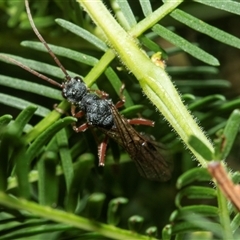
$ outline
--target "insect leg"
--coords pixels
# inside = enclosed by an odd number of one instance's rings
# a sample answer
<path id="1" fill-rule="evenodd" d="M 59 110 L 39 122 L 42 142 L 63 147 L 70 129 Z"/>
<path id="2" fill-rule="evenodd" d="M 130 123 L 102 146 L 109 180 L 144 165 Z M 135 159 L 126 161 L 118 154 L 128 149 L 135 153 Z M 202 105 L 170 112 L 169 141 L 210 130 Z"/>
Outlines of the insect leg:
<path id="1" fill-rule="evenodd" d="M 134 118 L 132 119 L 127 119 L 128 123 L 132 125 L 144 125 L 154 127 L 154 122 L 150 120 L 142 118 Z M 115 105 L 116 108 L 119 108 L 123 106 L 125 102 L 125 95 L 124 97 L 123 92 L 125 88 L 125 84 L 122 84 L 121 88 L 120 89 L 120 101 L 118 101 Z"/>
<path id="2" fill-rule="evenodd" d="M 106 134 L 103 140 L 100 144 L 98 148 L 98 154 L 99 162 L 99 166 L 104 166 L 105 164 L 105 155 L 107 147 L 108 141 L 108 137 Z"/>
<path id="3" fill-rule="evenodd" d="M 71 125 L 73 126 L 73 130 L 78 133 L 79 132 L 83 132 L 88 129 L 89 126 L 87 122 L 83 124 L 78 127 L 77 127 L 75 122 Z M 82 117 L 85 113 L 82 111 L 80 111 L 76 112 L 76 107 L 73 105 L 71 105 L 71 112 L 72 116 L 78 119 Z"/>
<path id="4" fill-rule="evenodd" d="M 103 99 L 107 99 L 109 96 L 110 95 L 105 92 L 100 90 L 95 90 L 89 89 L 89 91 L 93 91 L 94 92 L 98 95 Z"/>
<path id="5" fill-rule="evenodd" d="M 78 127 L 75 125 L 73 125 L 73 130 L 78 133 L 81 132 L 83 132 L 89 128 L 89 127 L 88 123 L 85 123 L 83 124 Z"/>
<path id="6" fill-rule="evenodd" d="M 124 97 L 123 92 L 125 88 L 125 84 L 123 83 L 120 89 L 119 96 L 120 96 L 120 100 L 115 104 L 116 108 L 118 108 L 122 107 L 125 103 L 126 99 L 125 101 L 125 95 Z"/>
<path id="7" fill-rule="evenodd" d="M 85 113 L 82 111 L 80 111 L 76 112 L 76 107 L 73 105 L 71 105 L 71 112 L 72 116 L 76 118 L 80 118 L 84 116 Z"/>
<path id="8" fill-rule="evenodd" d="M 154 127 L 155 122 L 147 119 L 141 118 L 134 118 L 132 119 L 127 119 L 127 122 L 132 125 L 144 125 Z"/>

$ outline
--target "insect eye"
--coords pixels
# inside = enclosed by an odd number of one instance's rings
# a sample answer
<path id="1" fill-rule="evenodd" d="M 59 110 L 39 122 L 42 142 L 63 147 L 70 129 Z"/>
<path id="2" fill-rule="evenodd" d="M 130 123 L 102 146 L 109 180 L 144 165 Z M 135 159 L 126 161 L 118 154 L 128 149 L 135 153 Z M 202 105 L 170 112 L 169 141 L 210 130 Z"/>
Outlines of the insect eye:
<path id="1" fill-rule="evenodd" d="M 82 78 L 77 76 L 73 78 L 75 79 L 75 80 L 79 82 L 83 82 Z"/>

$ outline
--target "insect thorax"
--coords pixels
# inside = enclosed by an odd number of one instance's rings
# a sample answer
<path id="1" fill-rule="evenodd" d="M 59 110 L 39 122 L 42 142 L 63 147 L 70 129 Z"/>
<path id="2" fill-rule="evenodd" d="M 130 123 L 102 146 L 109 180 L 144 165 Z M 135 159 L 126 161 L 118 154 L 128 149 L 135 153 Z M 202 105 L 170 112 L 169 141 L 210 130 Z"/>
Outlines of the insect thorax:
<path id="1" fill-rule="evenodd" d="M 112 105 L 112 101 L 107 99 L 103 99 L 98 96 L 94 94 L 89 93 L 82 99 L 80 109 L 85 112 L 88 124 L 98 127 L 102 127 L 106 129 L 111 129 L 114 125 L 112 113 L 110 106 L 111 103 Z"/>

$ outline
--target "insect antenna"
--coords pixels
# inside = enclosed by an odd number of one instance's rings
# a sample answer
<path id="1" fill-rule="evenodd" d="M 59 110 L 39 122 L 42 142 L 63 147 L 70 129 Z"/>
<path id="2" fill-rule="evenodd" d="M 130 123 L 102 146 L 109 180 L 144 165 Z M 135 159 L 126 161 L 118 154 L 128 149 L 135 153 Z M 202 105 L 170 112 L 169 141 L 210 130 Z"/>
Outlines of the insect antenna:
<path id="1" fill-rule="evenodd" d="M 18 61 L 12 58 L 2 54 L 0 54 L 0 57 L 20 67 L 34 75 L 60 88 L 64 87 L 62 86 L 63 85 L 50 78 L 30 68 Z"/>
<path id="2" fill-rule="evenodd" d="M 56 63 L 61 69 L 65 76 L 65 78 L 67 81 L 71 79 L 70 75 L 68 74 L 66 70 L 63 66 L 59 60 L 50 48 L 47 43 L 41 35 L 37 29 L 33 20 L 30 9 L 28 0 L 25 0 L 25 5 L 28 17 L 32 28 L 34 32 L 38 38 L 43 44 L 53 59 Z"/>

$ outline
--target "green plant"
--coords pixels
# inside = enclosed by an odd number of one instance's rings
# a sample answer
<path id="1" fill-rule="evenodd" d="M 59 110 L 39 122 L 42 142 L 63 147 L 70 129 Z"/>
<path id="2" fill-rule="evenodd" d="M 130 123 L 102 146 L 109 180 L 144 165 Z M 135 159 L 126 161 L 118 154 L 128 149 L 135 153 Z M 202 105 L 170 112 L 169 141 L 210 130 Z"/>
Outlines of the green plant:
<path id="1" fill-rule="evenodd" d="M 228 87 L 227 81 L 212 80 L 219 62 L 215 57 L 183 38 L 173 31 L 159 24 L 167 15 L 185 24 L 226 44 L 239 48 L 240 39 L 205 23 L 178 8 L 183 1 L 167 1 L 152 12 L 151 1 L 139 1 L 144 17 L 138 23 L 128 1 L 111 1 L 110 5 L 116 16 L 116 20 L 101 1 L 78 1 L 80 5 L 73 2 L 55 1 L 69 21 L 57 18 L 56 22 L 63 28 L 88 41 L 80 44 L 81 50 L 75 51 L 62 47 L 49 45 L 55 54 L 77 62 L 73 69 L 82 74 L 87 85 L 96 88 L 96 83 L 114 97 L 114 89 L 118 95 L 123 79 L 126 84 L 126 108 L 123 112 L 125 116 L 132 116 L 140 111 L 146 117 L 156 120 L 156 130 L 160 126 L 162 133 L 154 133 L 154 129 L 146 130 L 166 144 L 174 154 L 182 154 L 183 162 L 187 163 L 186 172 L 178 178 L 177 185 L 181 190 L 176 197 L 176 205 L 178 209 L 170 217 L 171 224 L 163 228 L 162 239 L 169 239 L 173 236 L 177 239 L 185 238 L 184 232 L 191 233 L 191 239 L 198 239 L 197 231 L 206 231 L 210 240 L 212 236 L 227 239 L 237 237 L 238 220 L 239 216 L 232 208 L 228 208 L 226 199 L 221 191 L 210 186 L 204 187 L 195 186 L 193 181 L 211 181 L 206 169 L 209 159 L 226 159 L 233 145 L 239 126 L 239 99 L 227 100 L 221 94 L 211 94 L 201 97 L 195 96 L 194 90 L 198 83 L 203 89 L 209 89 L 210 84 L 216 88 Z M 132 207 L 136 200 L 137 210 L 131 215 L 144 215 L 149 224 L 145 224 L 146 234 L 156 237 L 156 227 L 150 224 L 158 224 L 160 216 L 154 216 L 145 212 L 141 200 L 146 204 L 154 206 L 164 204 L 161 210 L 165 210 L 164 206 L 168 204 L 168 198 L 161 203 L 161 195 L 171 196 L 171 192 L 166 191 L 167 185 L 152 184 L 131 173 L 135 171 L 129 164 L 119 175 L 114 173 L 116 167 L 113 160 L 120 158 L 120 163 L 129 162 L 129 157 L 115 145 L 110 147 L 112 155 L 108 153 L 107 162 L 103 178 L 99 177 L 97 170 L 93 171 L 96 147 L 89 143 L 94 142 L 93 137 L 89 132 L 75 135 L 71 129 L 71 123 L 76 120 L 70 116 L 62 118 L 60 113 L 51 109 L 50 99 L 57 101 L 62 100 L 60 91 L 38 84 L 21 80 L 19 78 L 1 75 L 0 84 L 9 87 L 49 98 L 47 108 L 22 99 L 22 95 L 16 97 L 14 92 L 9 94 L 1 93 L 0 103 L 23 110 L 14 121 L 11 115 L 3 115 L 0 120 L 1 130 L 1 143 L 0 150 L 1 162 L 0 203 L 3 205 L 1 239 L 12 239 L 29 236 L 50 236 L 54 239 L 75 236 L 86 239 L 100 238 L 123 239 L 149 239 L 139 233 L 144 219 L 139 216 L 130 216 L 119 207 L 128 203 Z M 176 53 L 179 49 L 164 50 L 153 41 L 158 36 L 166 39 L 195 58 L 211 66 L 202 66 L 183 68 L 162 68 L 154 64 L 148 57 L 160 51 L 163 57 Z M 42 62 L 37 55 L 37 61 L 13 56 L 27 66 L 56 78 L 62 79 L 62 72 L 57 68 Z M 20 20 L 22 28 L 27 27 L 27 20 L 22 1 L 17 6 L 12 3 L 8 9 L 10 13 L 17 10 L 8 21 L 12 26 Z M 227 4 L 216 2 L 209 2 L 197 0 L 197 6 L 205 5 L 238 14 L 239 3 L 230 0 Z M 175 81 L 180 91 L 187 88 L 187 94 L 180 96 L 168 75 L 176 76 L 186 79 L 187 74 L 199 73 L 207 80 L 193 81 Z M 183 208 L 181 202 L 183 195 L 192 198 L 210 198 L 218 200 L 218 208 L 209 204 L 190 204 Z M 181 147 L 182 143 L 190 149 L 195 158 L 203 168 L 193 168 L 189 162 L 189 153 Z M 43 16 L 48 5 L 44 0 L 44 4 L 36 2 L 32 8 L 37 10 L 36 15 Z M 46 51 L 41 43 L 23 41 L 23 46 L 41 51 Z M 196 122 L 188 110 L 194 113 L 208 132 L 208 136 L 214 139 L 215 147 Z M 41 26 L 52 25 L 54 16 L 35 19 Z M 153 112 L 155 106 L 176 132 L 172 133 L 166 123 L 162 121 L 158 113 Z M 70 104 L 63 100 L 58 107 L 67 112 Z M 34 120 L 28 125 L 34 114 L 45 118 Z M 163 214 L 168 217 L 173 207 Z M 124 230 L 127 217 L 129 230 Z M 182 98 L 188 105 L 188 109 L 182 104 Z M 116 70 L 120 59 L 121 71 Z M 139 197 L 142 190 L 147 198 Z M 52 34 L 57 34 L 62 30 L 56 29 Z M 183 140 L 176 139 L 176 133 Z M 141 184 L 135 190 L 138 180 Z M 208 221 L 207 226 L 200 224 Z M 78 75 L 70 71 L 70 75 Z M 190 183 L 190 187 L 182 188 Z M 219 131 L 218 137 L 213 136 Z M 230 215 L 235 215 L 232 221 Z M 184 5 L 192 4 L 187 1 Z M 154 207 L 152 211 L 156 214 Z"/>

